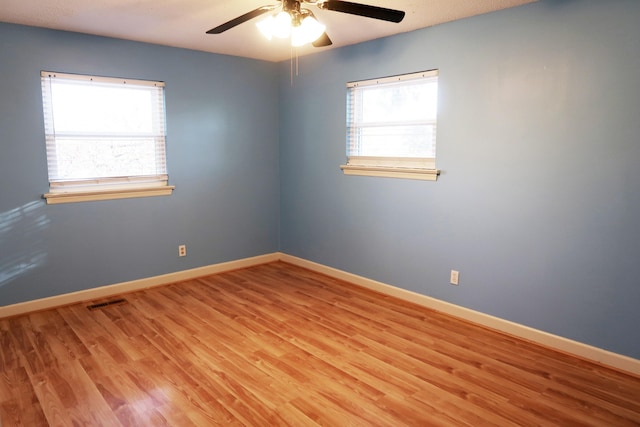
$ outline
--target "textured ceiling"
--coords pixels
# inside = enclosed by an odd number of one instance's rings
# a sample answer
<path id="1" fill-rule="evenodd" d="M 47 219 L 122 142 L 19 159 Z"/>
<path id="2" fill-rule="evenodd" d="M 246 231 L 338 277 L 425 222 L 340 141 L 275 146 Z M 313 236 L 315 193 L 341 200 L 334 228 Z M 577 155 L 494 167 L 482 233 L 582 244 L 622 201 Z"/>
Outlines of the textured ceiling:
<path id="1" fill-rule="evenodd" d="M 0 21 L 118 38 L 224 54 L 274 61 L 288 60 L 292 53 L 287 40 L 276 40 L 268 41 L 261 36 L 254 24 L 259 18 L 240 25 L 219 35 L 206 35 L 206 31 L 240 15 L 264 5 L 276 4 L 271 0 L 1 0 Z M 311 4 L 306 5 L 327 28 L 327 32 L 333 42 L 332 47 L 324 48 L 303 47 L 298 49 L 298 54 L 303 55 L 331 48 L 348 45 L 430 26 L 437 24 L 532 2 L 537 0 L 349 0 L 355 2 L 402 10 L 407 14 L 402 23 L 398 24 L 331 11 L 322 10 Z"/>

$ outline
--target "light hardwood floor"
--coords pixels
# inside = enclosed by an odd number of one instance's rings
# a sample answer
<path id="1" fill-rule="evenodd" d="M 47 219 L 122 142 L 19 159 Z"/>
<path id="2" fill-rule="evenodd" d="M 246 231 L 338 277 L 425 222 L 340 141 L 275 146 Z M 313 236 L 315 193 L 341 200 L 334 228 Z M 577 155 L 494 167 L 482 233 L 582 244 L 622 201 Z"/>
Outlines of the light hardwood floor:
<path id="1" fill-rule="evenodd" d="M 346 425 L 397 426 L 463 425 L 640 426 L 640 379 L 516 339 L 427 309 L 385 296 L 294 266 L 278 262 L 124 295 L 127 302 L 89 311 L 86 303 L 0 320 L 0 417 L 3 426 L 206 426 L 225 425 L 270 426 Z"/>

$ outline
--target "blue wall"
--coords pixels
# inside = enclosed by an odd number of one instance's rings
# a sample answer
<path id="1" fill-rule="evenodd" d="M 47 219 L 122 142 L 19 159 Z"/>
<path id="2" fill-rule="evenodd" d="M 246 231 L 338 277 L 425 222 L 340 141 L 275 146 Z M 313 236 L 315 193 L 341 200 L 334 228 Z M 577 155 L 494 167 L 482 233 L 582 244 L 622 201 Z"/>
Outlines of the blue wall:
<path id="1" fill-rule="evenodd" d="M 0 24 L 0 306 L 268 253 L 278 251 L 278 66 L 272 63 L 97 37 L 4 24 Z M 56 205 L 46 205 L 40 196 L 48 190 L 39 70 L 115 76 L 166 81 L 168 169 L 171 183 L 177 187 L 172 196 Z M 187 244 L 188 257 L 177 258 L 178 244 Z"/>
<path id="2" fill-rule="evenodd" d="M 544 1 L 307 57 L 300 58 L 300 71 L 291 87 L 288 62 L 281 64 L 281 222 L 281 251 L 631 357 L 640 358 L 640 55 L 640 0 L 616 0 Z M 338 166 L 345 162 L 345 82 L 436 68 L 440 70 L 437 167 L 443 171 L 438 182 L 344 176 Z M 450 269 L 460 270 L 460 286 L 448 285 Z"/>

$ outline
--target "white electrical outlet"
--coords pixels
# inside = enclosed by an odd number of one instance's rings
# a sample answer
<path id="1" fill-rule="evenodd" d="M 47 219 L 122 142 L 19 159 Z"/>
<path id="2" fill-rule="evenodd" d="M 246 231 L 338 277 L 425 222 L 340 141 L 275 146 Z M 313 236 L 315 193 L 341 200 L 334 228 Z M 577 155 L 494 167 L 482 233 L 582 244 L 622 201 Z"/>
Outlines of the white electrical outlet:
<path id="1" fill-rule="evenodd" d="M 451 270 L 450 277 L 450 283 L 453 285 L 458 285 L 459 283 L 459 271 L 453 270 Z"/>
<path id="2" fill-rule="evenodd" d="M 178 252 L 180 257 L 182 257 L 186 256 L 186 245 L 180 245 L 179 248 Z"/>

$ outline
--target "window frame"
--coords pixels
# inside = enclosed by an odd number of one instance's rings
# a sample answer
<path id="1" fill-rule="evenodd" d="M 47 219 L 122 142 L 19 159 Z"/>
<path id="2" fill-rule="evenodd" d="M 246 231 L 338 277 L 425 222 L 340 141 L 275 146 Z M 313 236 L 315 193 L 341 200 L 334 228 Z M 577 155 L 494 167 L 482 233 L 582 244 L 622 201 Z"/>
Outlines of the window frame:
<path id="1" fill-rule="evenodd" d="M 54 204 L 101 200 L 106 200 L 171 195 L 176 186 L 168 185 L 168 176 L 166 162 L 166 118 L 164 82 L 54 72 L 41 70 L 45 140 L 47 155 L 47 166 L 49 181 L 49 192 L 42 195 L 47 204 Z M 79 85 L 86 83 L 117 88 L 128 86 L 137 90 L 148 90 L 156 97 L 151 110 L 153 129 L 137 136 L 153 140 L 153 152 L 156 159 L 156 172 L 148 175 L 138 174 L 126 176 L 109 177 L 89 176 L 81 178 L 60 177 L 58 172 L 59 164 L 56 155 L 57 151 L 56 138 L 71 138 L 79 140 L 92 138 L 111 138 L 123 140 L 127 138 L 117 132 L 104 132 L 98 137 L 96 132 L 78 131 L 56 134 L 54 123 L 54 100 L 51 84 L 54 78 L 69 81 Z M 133 135 L 128 137 L 137 138 Z"/>
<path id="2" fill-rule="evenodd" d="M 383 84 L 388 86 L 395 85 L 401 86 L 415 84 L 417 80 L 434 80 L 438 84 L 439 69 L 425 71 L 367 80 L 350 82 L 346 83 L 347 91 L 347 136 L 346 141 L 347 163 L 339 166 L 345 175 L 369 176 L 414 179 L 436 181 L 440 172 L 435 166 L 435 150 L 434 157 L 401 157 L 379 156 L 367 156 L 353 155 L 350 151 L 359 130 L 366 126 L 359 127 L 355 120 L 358 115 L 356 110 L 362 100 L 355 98 L 363 89 L 358 88 L 368 88 Z M 435 120 L 429 121 L 425 120 L 424 125 L 433 126 L 433 136 L 435 145 L 437 130 L 437 110 Z M 394 126 L 404 126 L 411 121 L 399 122 Z"/>

